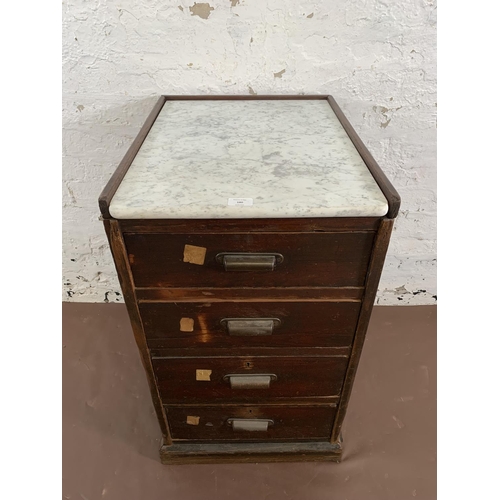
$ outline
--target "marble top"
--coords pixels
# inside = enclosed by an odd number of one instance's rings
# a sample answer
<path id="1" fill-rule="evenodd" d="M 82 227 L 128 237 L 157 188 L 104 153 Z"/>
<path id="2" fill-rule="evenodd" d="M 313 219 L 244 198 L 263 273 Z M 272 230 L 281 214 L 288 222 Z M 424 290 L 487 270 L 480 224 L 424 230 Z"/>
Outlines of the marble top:
<path id="1" fill-rule="evenodd" d="M 110 214 L 117 219 L 224 218 L 265 218 L 383 216 L 389 211 L 387 201 L 326 100 L 216 100 L 186 101 L 166 102 L 114 196 L 110 205 Z"/>

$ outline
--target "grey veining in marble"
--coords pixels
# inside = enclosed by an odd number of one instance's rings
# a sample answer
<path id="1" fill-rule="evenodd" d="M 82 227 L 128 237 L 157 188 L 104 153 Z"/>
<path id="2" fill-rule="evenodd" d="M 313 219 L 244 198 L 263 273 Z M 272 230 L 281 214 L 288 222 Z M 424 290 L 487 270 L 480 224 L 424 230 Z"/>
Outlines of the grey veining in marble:
<path id="1" fill-rule="evenodd" d="M 298 100 L 244 101 L 167 101 L 112 200 L 109 212 L 117 219 L 198 218 L 250 218 L 380 216 L 387 214 L 387 201 L 326 100 Z M 247 199 L 238 203 L 234 198 Z"/>

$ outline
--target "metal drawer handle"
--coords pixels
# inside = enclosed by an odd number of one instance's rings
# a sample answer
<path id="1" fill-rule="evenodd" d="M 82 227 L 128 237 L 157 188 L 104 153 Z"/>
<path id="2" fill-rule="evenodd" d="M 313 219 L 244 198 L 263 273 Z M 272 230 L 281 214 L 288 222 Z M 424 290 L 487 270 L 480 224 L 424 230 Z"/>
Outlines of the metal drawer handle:
<path id="1" fill-rule="evenodd" d="M 216 255 L 216 262 L 224 266 L 225 271 L 253 271 L 264 270 L 273 271 L 276 265 L 282 263 L 284 259 L 282 254 L 276 253 L 236 253 L 224 252 Z"/>
<path id="2" fill-rule="evenodd" d="M 274 421 L 270 419 L 248 419 L 228 418 L 227 423 L 232 426 L 233 431 L 267 431 L 269 426 L 273 426 Z"/>
<path id="3" fill-rule="evenodd" d="M 232 389 L 269 389 L 271 380 L 272 381 L 278 380 L 276 374 L 228 374 L 223 377 L 224 382 L 225 381 L 229 380 Z"/>
<path id="4" fill-rule="evenodd" d="M 230 336 L 258 336 L 271 335 L 276 327 L 280 326 L 281 322 L 278 318 L 224 318 L 219 322 L 224 326 L 225 326 Z"/>

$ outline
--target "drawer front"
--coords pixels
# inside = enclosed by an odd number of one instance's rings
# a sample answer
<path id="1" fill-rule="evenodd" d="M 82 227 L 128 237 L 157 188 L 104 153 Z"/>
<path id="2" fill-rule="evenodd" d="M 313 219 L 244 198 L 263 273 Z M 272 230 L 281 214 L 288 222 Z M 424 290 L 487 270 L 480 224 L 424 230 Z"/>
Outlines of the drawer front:
<path id="1" fill-rule="evenodd" d="M 166 407 L 171 434 L 173 440 L 250 441 L 254 440 L 265 441 L 292 439 L 306 439 L 329 440 L 336 408 L 331 406 L 275 406 L 271 405 L 251 406 L 242 406 L 233 405 L 221 407 Z"/>
<path id="2" fill-rule="evenodd" d="M 254 347 L 337 347 L 350 346 L 355 330 L 360 307 L 360 302 L 231 302 L 197 303 L 179 302 L 177 303 L 141 303 L 139 307 L 148 344 L 151 348 Z"/>
<path id="3" fill-rule="evenodd" d="M 124 234 L 125 241 L 135 285 L 139 287 L 195 287 L 199 288 L 214 287 L 363 287 L 374 236 L 374 232 L 351 232 L 347 233 L 282 233 L 204 234 Z"/>
<path id="4" fill-rule="evenodd" d="M 261 356 L 249 357 L 220 357 L 166 358 L 153 358 L 152 362 L 162 400 L 166 404 L 170 403 L 217 402 L 269 401 L 279 398 L 292 398 L 331 397 L 339 395 L 343 381 L 347 363 L 347 356 L 285 357 Z"/>

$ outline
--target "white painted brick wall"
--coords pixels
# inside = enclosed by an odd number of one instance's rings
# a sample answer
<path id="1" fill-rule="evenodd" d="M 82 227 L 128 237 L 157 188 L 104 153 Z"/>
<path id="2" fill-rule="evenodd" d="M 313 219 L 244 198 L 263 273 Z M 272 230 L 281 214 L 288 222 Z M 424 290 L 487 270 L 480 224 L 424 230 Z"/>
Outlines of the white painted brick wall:
<path id="1" fill-rule="evenodd" d="M 434 304 L 436 299 L 436 9 L 435 0 L 332 0 L 328 1 L 212 0 L 207 4 L 184 0 L 169 1 L 147 0 L 66 0 L 63 4 L 63 156 L 63 278 L 63 299 L 70 301 L 123 301 L 98 210 L 97 198 L 160 94 L 274 94 L 320 93 L 333 95 L 358 133 L 398 189 L 403 199 L 377 297 L 378 304 Z"/>

